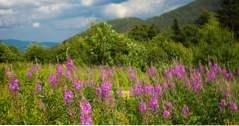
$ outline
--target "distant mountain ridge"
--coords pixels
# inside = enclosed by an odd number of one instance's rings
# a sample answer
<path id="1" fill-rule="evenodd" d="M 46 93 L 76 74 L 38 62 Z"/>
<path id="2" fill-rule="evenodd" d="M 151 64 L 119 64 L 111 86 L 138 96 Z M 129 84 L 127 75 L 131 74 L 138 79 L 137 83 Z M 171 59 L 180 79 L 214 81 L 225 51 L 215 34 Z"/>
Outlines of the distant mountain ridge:
<path id="1" fill-rule="evenodd" d="M 54 42 L 38 42 L 26 41 L 14 39 L 2 39 L 4 40 L 0 40 L 0 43 L 3 43 L 10 46 L 14 46 L 21 50 L 21 51 L 25 51 L 29 45 L 34 44 L 38 44 L 46 48 L 54 47 L 58 45 L 60 43 Z"/>
<path id="2" fill-rule="evenodd" d="M 117 19 L 109 21 L 108 20 L 109 25 L 110 23 L 116 31 L 123 33 L 127 32 L 134 27 L 141 24 L 153 24 L 160 29 L 163 30 L 170 27 L 172 24 L 174 19 L 176 18 L 181 25 L 192 23 L 203 13 L 209 11 L 215 11 L 219 9 L 220 7 L 220 5 L 223 0 L 194 0 L 194 1 L 190 3 L 178 8 L 163 14 L 159 16 L 157 16 L 144 20 L 137 18 L 133 17 Z"/>

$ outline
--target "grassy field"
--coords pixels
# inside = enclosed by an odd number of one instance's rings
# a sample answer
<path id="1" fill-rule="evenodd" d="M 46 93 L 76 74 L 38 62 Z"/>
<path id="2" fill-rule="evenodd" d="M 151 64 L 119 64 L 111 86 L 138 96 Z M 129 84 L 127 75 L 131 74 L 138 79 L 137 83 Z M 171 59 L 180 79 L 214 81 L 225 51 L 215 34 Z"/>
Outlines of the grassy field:
<path id="1" fill-rule="evenodd" d="M 51 65 L 39 65 L 27 63 L 5 64 L 0 64 L 0 124 L 239 124 L 239 114 L 238 110 L 239 98 L 238 72 L 234 70 L 230 71 L 215 64 L 210 63 L 206 66 L 199 65 L 199 67 L 187 67 L 177 62 L 171 65 L 158 68 L 150 67 L 145 71 L 130 67 L 115 67 L 99 66 L 89 67 L 77 66 L 70 58 L 65 64 Z"/>

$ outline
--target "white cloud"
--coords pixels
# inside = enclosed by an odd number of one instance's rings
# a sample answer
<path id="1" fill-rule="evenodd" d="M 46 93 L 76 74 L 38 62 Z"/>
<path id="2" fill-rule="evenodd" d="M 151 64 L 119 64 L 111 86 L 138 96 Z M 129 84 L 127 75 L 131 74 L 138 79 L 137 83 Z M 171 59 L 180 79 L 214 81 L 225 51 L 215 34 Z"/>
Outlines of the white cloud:
<path id="1" fill-rule="evenodd" d="M 97 20 L 97 18 L 95 17 L 72 17 L 74 18 L 70 18 L 56 21 L 53 22 L 53 26 L 60 29 L 82 29 L 86 27 Z"/>
<path id="2" fill-rule="evenodd" d="M 128 1 L 120 3 L 115 3 L 109 4 L 104 7 L 104 12 L 103 10 L 104 15 L 109 16 L 114 18 L 131 17 L 148 17 L 157 16 L 162 14 L 173 9 L 174 9 L 180 5 L 183 5 L 189 2 L 194 1 L 192 0 L 128 0 Z"/>
<path id="3" fill-rule="evenodd" d="M 39 28 L 40 27 L 40 23 L 38 22 L 34 22 L 32 25 L 33 28 Z"/>
<path id="4" fill-rule="evenodd" d="M 13 10 L 11 9 L 0 9 L 0 16 L 6 16 L 14 14 Z"/>
<path id="5" fill-rule="evenodd" d="M 94 4 L 95 0 L 81 0 L 81 4 L 85 6 L 90 6 Z"/>
<path id="6" fill-rule="evenodd" d="M 107 16 L 108 15 L 116 17 L 126 17 L 135 16 L 144 15 L 152 13 L 155 9 L 156 5 L 159 9 L 160 6 L 159 5 L 163 3 L 166 0 L 130 0 L 123 3 L 117 4 L 111 4 L 106 6 L 104 12 Z"/>

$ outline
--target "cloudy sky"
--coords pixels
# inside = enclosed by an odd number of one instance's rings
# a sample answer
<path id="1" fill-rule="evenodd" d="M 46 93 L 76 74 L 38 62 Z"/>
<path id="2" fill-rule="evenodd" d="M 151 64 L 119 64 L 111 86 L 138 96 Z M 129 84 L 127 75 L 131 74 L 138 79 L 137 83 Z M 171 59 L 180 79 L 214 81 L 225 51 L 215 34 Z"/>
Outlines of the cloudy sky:
<path id="1" fill-rule="evenodd" d="M 113 19 L 117 18 L 132 17 L 137 17 L 142 19 L 146 19 L 151 17 L 160 15 L 168 11 L 193 1 L 194 0 L 0 0 L 0 39 L 16 39 L 23 40 L 46 41 L 52 41 L 59 42 L 64 40 L 75 34 L 80 32 L 87 28 L 92 22 Z"/>

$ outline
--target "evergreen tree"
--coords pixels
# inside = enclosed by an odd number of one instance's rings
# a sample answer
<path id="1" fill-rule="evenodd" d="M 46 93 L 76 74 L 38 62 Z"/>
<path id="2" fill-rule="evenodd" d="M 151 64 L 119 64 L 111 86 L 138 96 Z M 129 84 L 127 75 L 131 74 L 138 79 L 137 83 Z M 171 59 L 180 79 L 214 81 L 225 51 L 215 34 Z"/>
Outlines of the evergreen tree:
<path id="1" fill-rule="evenodd" d="M 172 27 L 171 27 L 173 31 L 173 36 L 172 37 L 175 41 L 180 42 L 182 42 L 181 34 L 181 30 L 177 19 L 174 19 L 174 21 Z"/>
<path id="2" fill-rule="evenodd" d="M 221 8 L 218 12 L 218 17 L 220 22 L 223 26 L 228 28 L 234 31 L 235 34 L 238 39 L 239 37 L 239 0 L 223 0 L 221 7 Z"/>

